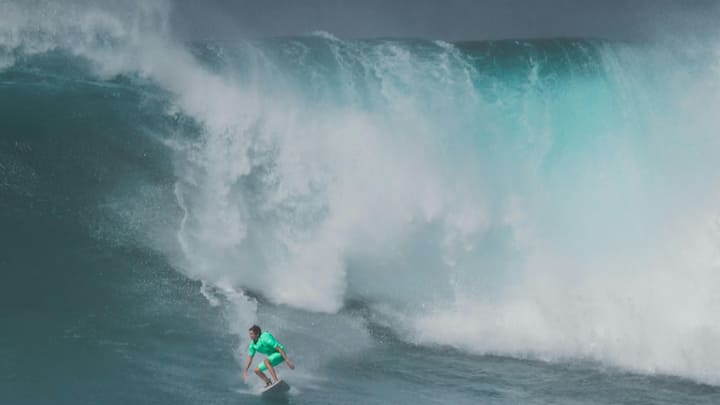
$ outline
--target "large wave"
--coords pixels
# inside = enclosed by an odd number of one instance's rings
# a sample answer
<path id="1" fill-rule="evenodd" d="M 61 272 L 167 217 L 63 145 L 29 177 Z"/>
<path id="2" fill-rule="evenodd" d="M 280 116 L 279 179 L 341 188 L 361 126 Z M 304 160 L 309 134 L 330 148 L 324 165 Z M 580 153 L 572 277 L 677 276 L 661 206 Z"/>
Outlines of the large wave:
<path id="1" fill-rule="evenodd" d="M 121 218 L 164 229 L 146 231 L 144 241 L 165 252 L 182 272 L 204 283 L 203 293 L 217 305 L 216 292 L 233 304 L 231 327 L 239 333 L 256 317 L 257 303 L 245 293 L 305 311 L 336 313 L 350 300 L 361 300 L 405 338 L 413 343 L 450 345 L 476 353 L 494 353 L 550 359 L 590 359 L 633 370 L 675 374 L 718 384 L 720 351 L 718 244 L 718 119 L 720 74 L 714 46 L 710 41 L 679 44 L 557 40 L 456 43 L 388 40 L 344 41 L 324 32 L 301 38 L 185 44 L 174 41 L 167 27 L 168 4 L 159 2 L 100 8 L 83 2 L 60 6 L 38 1 L 30 6 L 1 3 L 0 62 L 6 70 L 33 56 L 59 50 L 87 62 L 98 79 L 126 77 L 149 81 L 173 100 L 163 115 L 192 119 L 192 125 L 178 127 L 162 138 L 174 155 L 174 197 L 180 213 L 176 226 L 163 221 L 143 223 L 148 207 L 117 208 Z M 178 249 L 151 240 L 169 232 L 176 238 Z"/>

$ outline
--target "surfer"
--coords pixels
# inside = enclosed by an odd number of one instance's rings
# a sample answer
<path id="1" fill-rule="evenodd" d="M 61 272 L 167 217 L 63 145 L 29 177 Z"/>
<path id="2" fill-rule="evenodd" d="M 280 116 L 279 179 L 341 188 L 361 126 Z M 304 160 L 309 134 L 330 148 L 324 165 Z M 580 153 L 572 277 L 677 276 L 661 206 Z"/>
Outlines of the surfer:
<path id="1" fill-rule="evenodd" d="M 247 379 L 247 373 L 252 363 L 253 358 L 256 352 L 267 355 L 267 358 L 259 364 L 254 373 L 259 376 L 265 383 L 267 387 L 279 381 L 274 367 L 285 361 L 290 369 L 294 369 L 294 365 L 287 356 L 284 345 L 276 341 L 274 337 L 268 332 L 262 332 L 260 326 L 254 325 L 249 328 L 249 336 L 251 340 L 248 351 L 249 355 L 245 369 L 243 371 L 243 379 Z M 272 377 L 272 381 L 262 372 L 268 370 Z"/>

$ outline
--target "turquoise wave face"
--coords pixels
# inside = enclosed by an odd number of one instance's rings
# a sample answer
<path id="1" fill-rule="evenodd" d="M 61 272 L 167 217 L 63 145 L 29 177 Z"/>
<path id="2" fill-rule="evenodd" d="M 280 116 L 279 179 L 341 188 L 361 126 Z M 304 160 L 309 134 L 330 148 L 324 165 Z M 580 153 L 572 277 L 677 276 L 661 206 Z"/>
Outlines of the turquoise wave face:
<path id="1" fill-rule="evenodd" d="M 108 243 L 142 246 L 163 254 L 181 272 L 204 283 L 203 292 L 213 303 L 222 295 L 230 304 L 232 331 L 256 319 L 258 302 L 289 305 L 314 320 L 318 313 L 336 313 L 350 302 L 361 301 L 407 340 L 423 344 L 448 344 L 471 352 L 528 355 L 543 358 L 588 358 L 635 370 L 651 370 L 716 382 L 718 345 L 699 345 L 720 334 L 714 297 L 717 229 L 717 109 L 720 105 L 715 57 L 706 44 L 637 44 L 576 40 L 508 41 L 453 44 L 427 41 L 344 41 L 325 34 L 316 37 L 183 45 L 157 35 L 140 42 L 121 36 L 119 40 L 65 44 L 53 52 L 29 52 L 27 44 L 2 49 L 11 62 L 0 74 L 3 107 L 2 188 L 13 197 L 2 200 L 10 212 L 23 211 L 38 196 L 71 212 L 92 206 L 91 216 L 78 215 L 95 238 Z M 68 194 L 79 201 L 69 204 L 55 197 Z"/>
<path id="2" fill-rule="evenodd" d="M 249 211 L 268 209 L 259 206 L 278 197 L 273 194 L 289 174 L 280 172 L 285 152 L 310 163 L 298 168 L 305 177 L 301 198 L 287 215 L 301 223 L 302 231 L 322 226 L 332 213 L 359 207 L 331 205 L 335 186 L 367 208 L 375 197 L 395 196 L 398 206 L 378 209 L 388 214 L 388 231 L 402 241 L 408 233 L 428 234 L 396 219 L 403 215 L 446 228 L 450 211 L 468 208 L 474 241 L 490 238 L 481 259 L 462 253 L 444 253 L 441 240 L 458 229 L 434 231 L 435 261 L 402 265 L 413 259 L 405 256 L 391 267 L 443 267 L 443 261 L 467 260 L 473 268 L 490 259 L 492 271 L 461 270 L 463 277 L 484 278 L 477 283 L 492 283 L 524 268 L 513 233 L 519 224 L 509 224 L 508 216 L 521 215 L 530 222 L 522 225 L 540 234 L 563 255 L 585 257 L 648 248 L 647 233 L 670 217 L 678 217 L 690 201 L 668 190 L 665 178 L 691 178 L 697 173 L 712 173 L 713 125 L 705 108 L 717 102 L 714 92 L 701 89 L 714 83 L 713 58 L 686 48 L 678 60 L 675 51 L 659 44 L 631 44 L 560 40 L 447 44 L 438 42 L 378 41 L 341 41 L 331 37 L 247 43 L 237 49 L 200 43 L 194 53 L 221 75 L 234 77 L 261 104 L 242 125 L 256 125 L 245 134 L 271 144 L 250 166 L 249 175 L 266 195 Z M 390 185 L 372 178 L 373 170 L 396 176 Z M 358 172 L 332 160 L 354 161 Z M 276 183 L 263 184 L 262 176 L 269 172 Z M 692 194 L 701 195 L 706 187 L 694 184 Z M 412 275 L 435 273 L 430 268 Z"/>

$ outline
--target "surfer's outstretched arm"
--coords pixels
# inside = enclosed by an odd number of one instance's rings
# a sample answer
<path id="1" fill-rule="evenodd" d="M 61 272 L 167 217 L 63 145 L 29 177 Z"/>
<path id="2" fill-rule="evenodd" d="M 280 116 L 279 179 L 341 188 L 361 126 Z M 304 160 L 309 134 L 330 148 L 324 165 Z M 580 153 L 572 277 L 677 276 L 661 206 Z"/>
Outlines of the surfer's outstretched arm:
<path id="1" fill-rule="evenodd" d="M 282 356 L 286 363 L 290 369 L 294 369 L 294 365 L 290 360 L 283 348 L 282 348 L 278 346 L 277 349 L 278 351 Z"/>
<path id="2" fill-rule="evenodd" d="M 252 363 L 253 357 L 254 356 L 249 356 L 247 360 L 246 366 L 244 370 L 243 371 L 243 379 L 246 379 L 247 377 L 247 373 Z"/>

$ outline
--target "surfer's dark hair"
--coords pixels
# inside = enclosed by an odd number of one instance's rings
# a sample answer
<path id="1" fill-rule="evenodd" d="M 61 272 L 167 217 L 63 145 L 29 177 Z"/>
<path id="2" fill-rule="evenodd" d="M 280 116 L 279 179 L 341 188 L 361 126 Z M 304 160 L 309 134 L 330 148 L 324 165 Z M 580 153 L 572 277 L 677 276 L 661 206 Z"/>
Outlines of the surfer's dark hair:
<path id="1" fill-rule="evenodd" d="M 261 328 L 257 325 L 252 325 L 249 329 L 249 331 L 253 331 L 254 332 L 258 335 L 262 334 L 261 333 Z"/>

